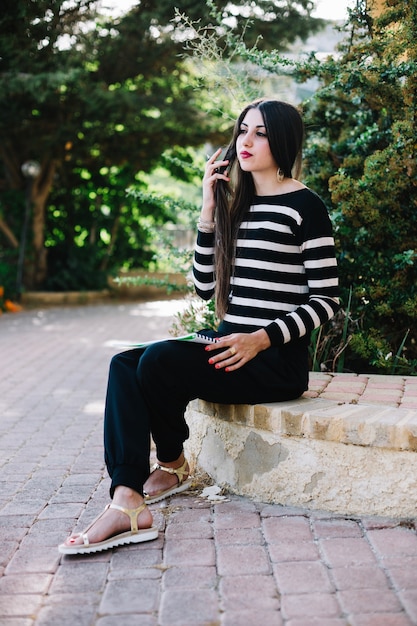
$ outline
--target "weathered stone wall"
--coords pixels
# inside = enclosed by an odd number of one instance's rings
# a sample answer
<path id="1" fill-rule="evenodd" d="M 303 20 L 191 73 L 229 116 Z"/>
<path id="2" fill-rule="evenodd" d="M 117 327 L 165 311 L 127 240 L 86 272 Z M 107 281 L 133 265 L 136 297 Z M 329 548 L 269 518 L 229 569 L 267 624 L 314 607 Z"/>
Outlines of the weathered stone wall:
<path id="1" fill-rule="evenodd" d="M 189 404 L 187 418 L 191 434 L 186 444 L 186 454 L 192 464 L 200 466 L 220 485 L 235 493 L 251 497 L 260 501 L 325 510 L 346 515 L 376 515 L 392 517 L 415 517 L 417 497 L 417 411 L 389 407 L 341 404 L 327 400 L 303 398 L 292 402 L 252 406 L 240 405 L 217 405 L 197 400 Z"/>

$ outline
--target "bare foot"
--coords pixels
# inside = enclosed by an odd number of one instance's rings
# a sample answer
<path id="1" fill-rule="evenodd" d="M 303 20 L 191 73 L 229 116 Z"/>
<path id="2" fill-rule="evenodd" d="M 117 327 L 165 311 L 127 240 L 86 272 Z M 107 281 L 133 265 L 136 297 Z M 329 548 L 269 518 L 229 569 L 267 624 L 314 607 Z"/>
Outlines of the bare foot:
<path id="1" fill-rule="evenodd" d="M 90 544 L 94 544 L 109 538 L 120 533 L 130 530 L 130 518 L 124 513 L 115 509 L 107 508 L 101 515 L 97 517 L 83 533 L 71 535 L 64 543 L 65 546 L 83 545 L 83 534 L 88 533 L 88 539 Z M 113 503 L 127 509 L 137 509 L 144 501 L 143 497 L 135 491 L 126 487 L 121 486 L 116 487 L 113 499 Z M 153 518 L 151 513 L 147 507 L 138 514 L 138 529 L 146 529 L 152 527 Z"/>
<path id="2" fill-rule="evenodd" d="M 179 480 L 178 476 L 174 473 L 172 474 L 160 469 L 153 470 L 144 485 L 144 492 L 150 497 L 152 497 L 175 486 L 188 479 L 189 473 L 189 468 L 188 463 L 186 463 L 185 470 L 182 476 L 182 480 Z M 177 469 L 182 467 L 186 461 L 183 452 L 180 457 L 175 461 L 167 463 L 160 463 L 158 460 L 157 463 L 163 467 Z"/>

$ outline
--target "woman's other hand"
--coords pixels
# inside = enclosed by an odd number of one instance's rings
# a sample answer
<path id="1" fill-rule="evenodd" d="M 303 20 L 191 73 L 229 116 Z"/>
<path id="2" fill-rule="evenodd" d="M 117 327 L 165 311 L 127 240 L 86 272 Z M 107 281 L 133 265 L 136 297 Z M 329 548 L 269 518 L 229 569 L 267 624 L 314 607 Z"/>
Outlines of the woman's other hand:
<path id="1" fill-rule="evenodd" d="M 222 350 L 209 358 L 209 363 L 217 369 L 225 369 L 228 373 L 238 369 L 255 357 L 258 353 L 270 347 L 271 343 L 268 335 L 264 329 L 260 329 L 252 333 L 234 333 L 220 338 L 216 343 L 209 345 L 205 348 L 207 352 Z"/>

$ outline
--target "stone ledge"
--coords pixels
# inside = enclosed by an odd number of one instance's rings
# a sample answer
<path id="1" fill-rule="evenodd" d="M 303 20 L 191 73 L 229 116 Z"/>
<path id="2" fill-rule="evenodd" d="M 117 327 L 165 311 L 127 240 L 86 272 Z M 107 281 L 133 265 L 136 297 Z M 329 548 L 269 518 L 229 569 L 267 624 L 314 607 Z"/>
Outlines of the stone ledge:
<path id="1" fill-rule="evenodd" d="M 325 398 L 321 392 L 317 398 L 304 397 L 290 402 L 255 405 L 220 405 L 197 400 L 190 403 L 186 416 L 190 429 L 190 438 L 186 443 L 186 453 L 192 464 L 200 466 L 220 485 L 235 493 L 266 502 L 322 510 L 345 515 L 373 515 L 392 517 L 414 517 L 417 498 L 417 409 L 398 408 L 398 403 L 387 406 L 363 402 L 350 404 L 339 400 Z"/>
<path id="2" fill-rule="evenodd" d="M 377 447 L 417 452 L 417 410 L 402 408 L 385 407 L 377 405 L 355 404 L 345 404 L 333 400 L 301 398 L 290 402 L 255 405 L 223 405 L 210 403 L 199 400 L 193 401 L 197 411 L 205 415 L 215 417 L 222 420 L 281 435 L 331 441 L 339 443 Z"/>

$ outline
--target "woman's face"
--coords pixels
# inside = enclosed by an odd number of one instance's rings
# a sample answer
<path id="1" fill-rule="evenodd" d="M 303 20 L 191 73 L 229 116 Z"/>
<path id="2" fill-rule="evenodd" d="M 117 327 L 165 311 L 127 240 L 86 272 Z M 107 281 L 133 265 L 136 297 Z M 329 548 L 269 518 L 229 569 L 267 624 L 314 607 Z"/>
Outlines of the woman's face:
<path id="1" fill-rule="evenodd" d="M 236 141 L 236 150 L 237 156 L 240 166 L 243 171 L 250 172 L 254 175 L 262 173 L 267 174 L 271 173 L 275 178 L 278 167 L 272 155 L 270 148 L 266 129 L 260 109 L 253 108 L 248 111 L 243 120 L 240 126 L 239 134 Z"/>

